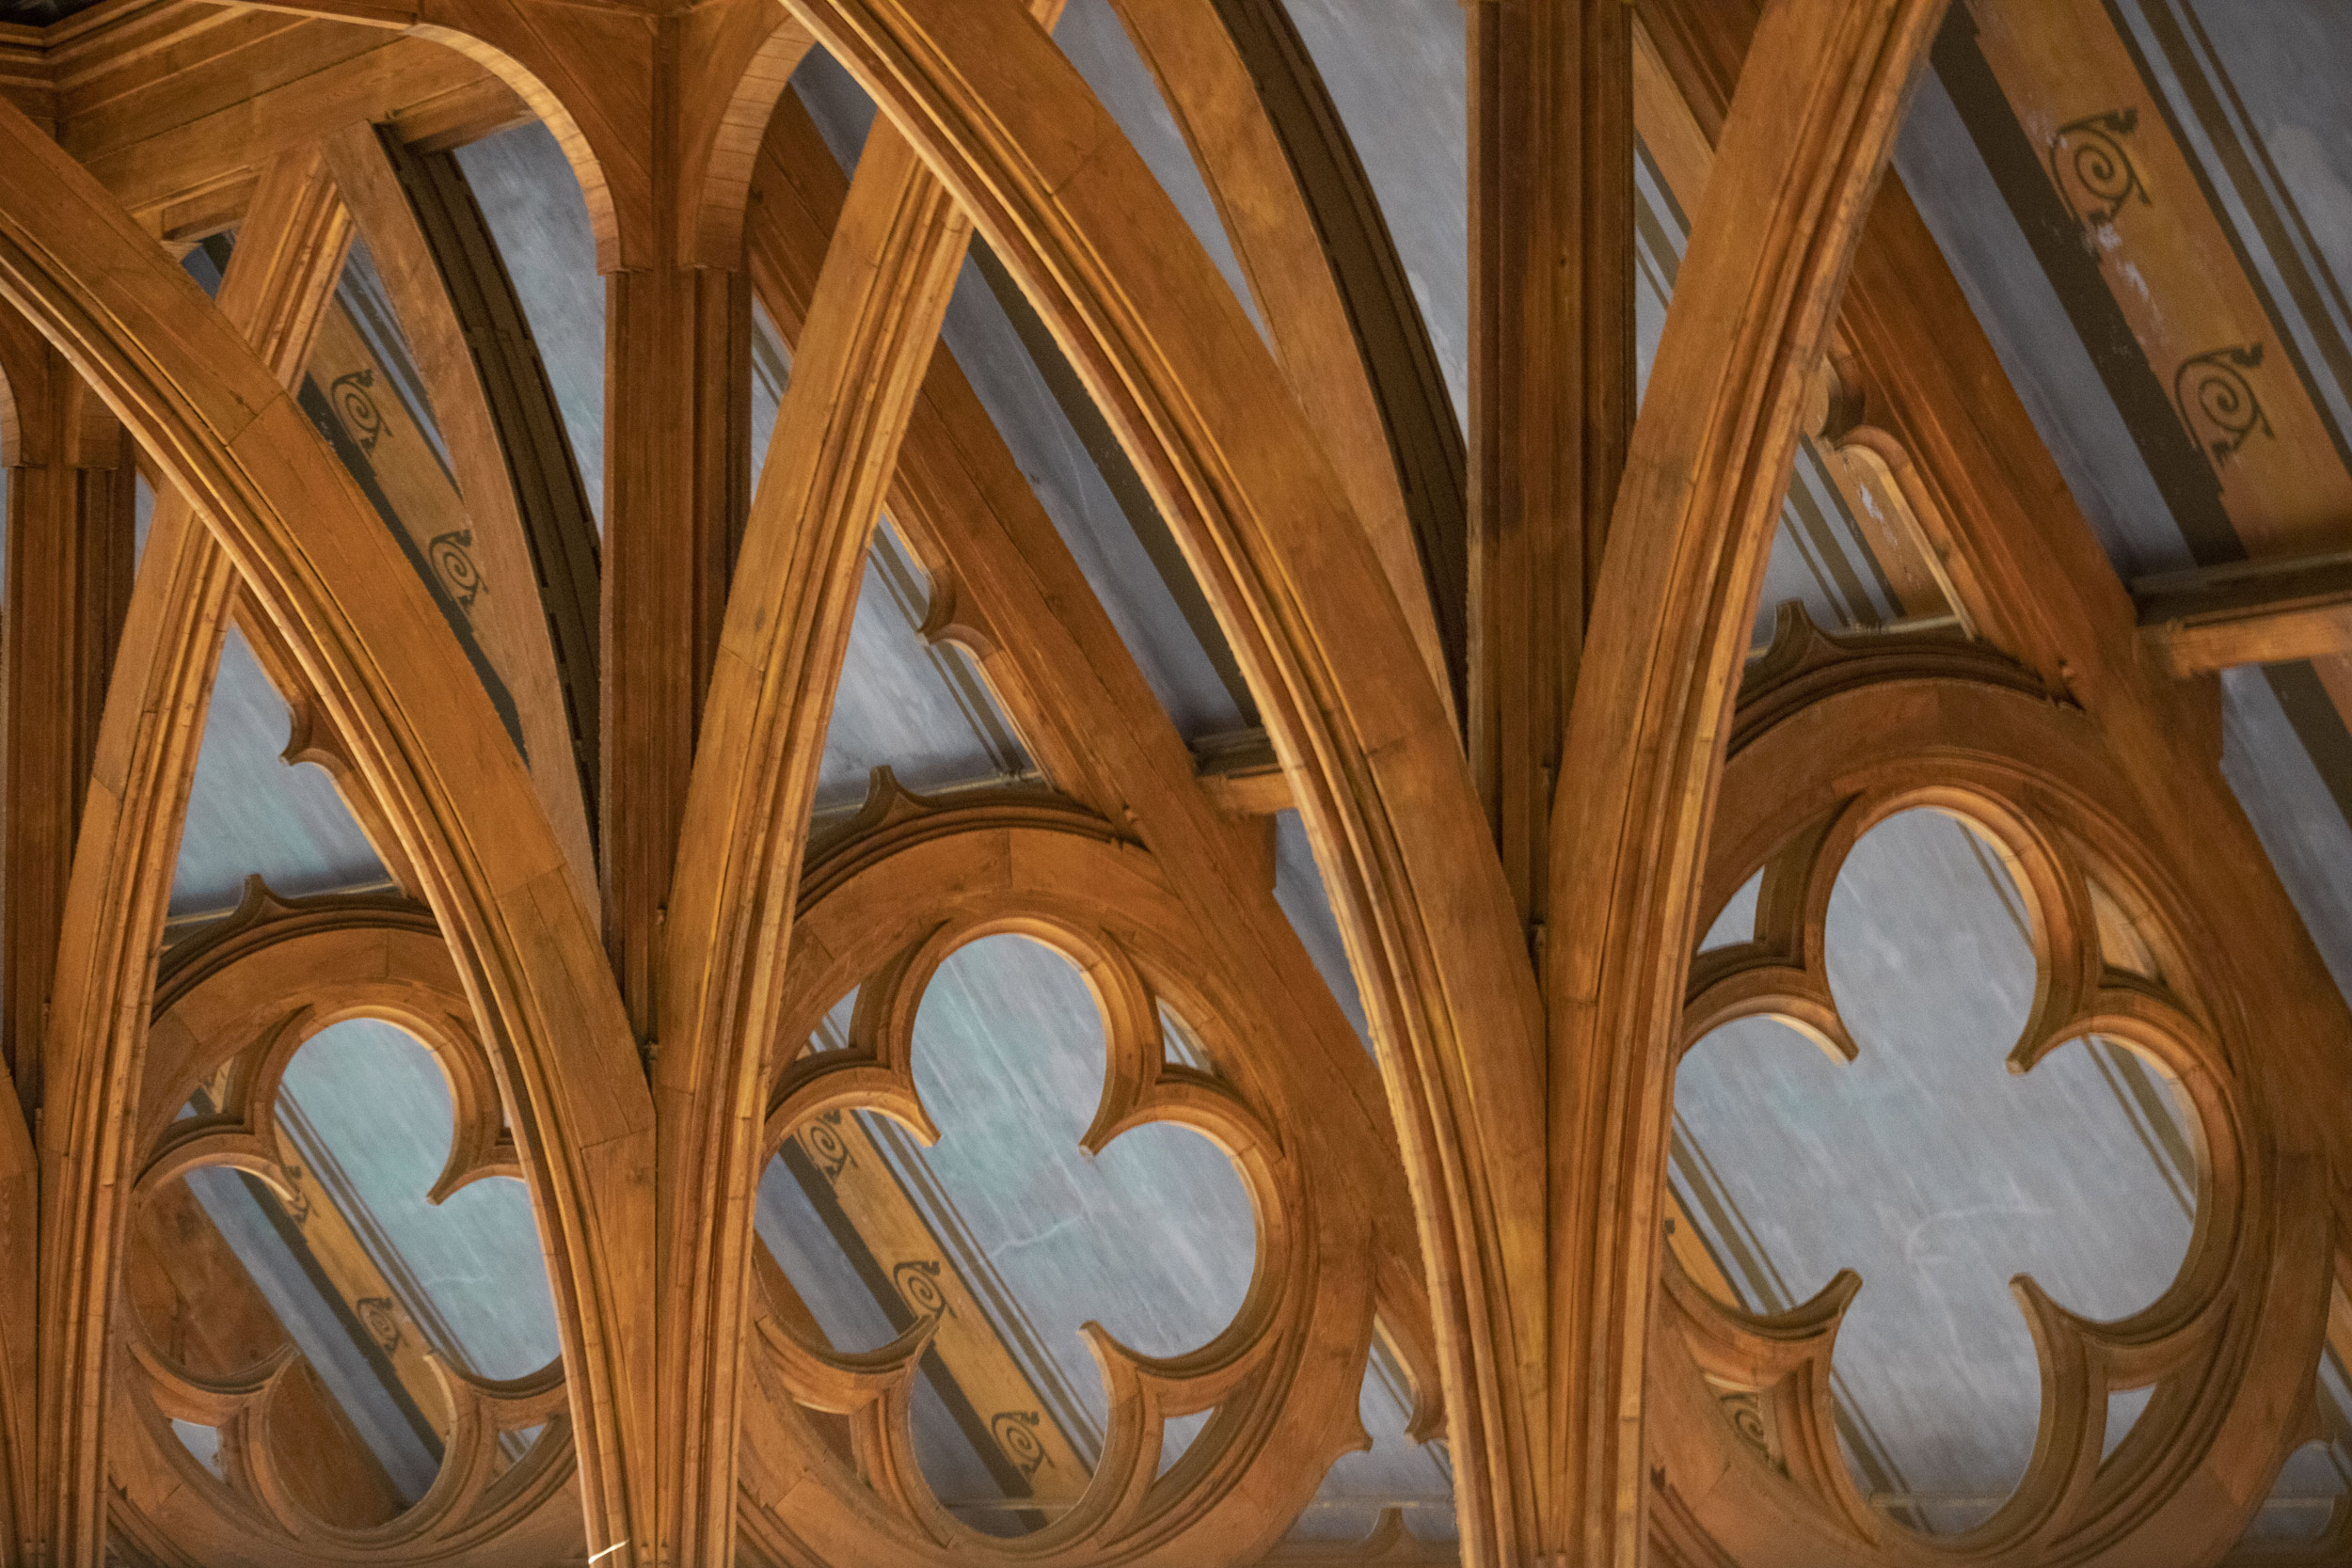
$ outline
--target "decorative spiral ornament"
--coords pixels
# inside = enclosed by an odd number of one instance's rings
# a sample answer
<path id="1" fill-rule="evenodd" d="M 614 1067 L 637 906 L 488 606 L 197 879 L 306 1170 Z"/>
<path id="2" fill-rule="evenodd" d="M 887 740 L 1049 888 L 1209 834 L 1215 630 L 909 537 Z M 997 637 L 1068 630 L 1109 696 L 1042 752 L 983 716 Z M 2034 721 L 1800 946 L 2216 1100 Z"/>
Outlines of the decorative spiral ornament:
<path id="1" fill-rule="evenodd" d="M 1054 1464 L 1037 1434 L 1041 1417 L 1036 1410 L 999 1411 L 992 1418 L 991 1432 L 1000 1447 L 1025 1479 L 1034 1476 L 1040 1468 Z"/>
<path id="2" fill-rule="evenodd" d="M 2136 107 L 2127 107 L 2080 119 L 2059 128 L 2050 141 L 2050 162 L 2053 180 L 2078 223 L 2089 231 L 2112 223 L 2129 201 L 2136 198 L 2143 205 L 2153 205 L 2136 166 L 2120 137 L 2133 134 L 2138 121 Z M 2077 200 L 2077 191 L 2089 200 Z"/>
<path id="3" fill-rule="evenodd" d="M 930 1260 L 908 1260 L 896 1265 L 891 1277 L 911 1308 L 918 1317 L 931 1318 L 954 1315 L 940 1284 L 942 1264 Z"/>
<path id="4" fill-rule="evenodd" d="M 843 1170 L 851 1163 L 852 1155 L 839 1131 L 840 1113 L 835 1110 L 810 1122 L 800 1133 L 801 1141 L 811 1158 L 828 1180 L 837 1180 Z"/>
<path id="5" fill-rule="evenodd" d="M 442 534 L 431 539 L 428 549 L 433 564 L 450 596 L 462 608 L 470 610 L 482 586 L 479 571 L 469 553 L 471 539 L 470 529 Z"/>
<path id="6" fill-rule="evenodd" d="M 312 1202 L 309 1191 L 307 1171 L 298 1164 L 287 1161 L 283 1167 L 289 1179 L 292 1196 L 288 1196 L 272 1190 L 267 1196 L 278 1202 L 292 1223 L 298 1228 L 305 1227 L 312 1211 Z"/>
<path id="7" fill-rule="evenodd" d="M 2268 436 L 2274 434 L 2256 391 L 2244 372 L 2261 367 L 2265 356 L 2263 343 L 2226 346 L 2187 359 L 2175 373 L 2175 398 L 2185 425 L 2217 467 L 2235 455 L 2256 433 Z"/>
<path id="8" fill-rule="evenodd" d="M 354 1307 L 363 1325 L 378 1345 L 388 1354 L 396 1350 L 403 1340 L 400 1319 L 393 1301 L 389 1297 L 369 1296 L 354 1301 Z"/>
<path id="9" fill-rule="evenodd" d="M 373 370 L 362 370 L 339 376 L 330 384 L 329 394 L 334 407 L 351 437 L 364 452 L 372 453 L 384 432 L 383 418 L 370 392 L 373 380 Z"/>
<path id="10" fill-rule="evenodd" d="M 1772 1449 L 1771 1436 L 1764 1418 L 1760 1395 L 1754 1391 L 1740 1390 L 1720 1395 L 1720 1405 L 1740 1438 L 1769 1463 L 1778 1465 Z"/>

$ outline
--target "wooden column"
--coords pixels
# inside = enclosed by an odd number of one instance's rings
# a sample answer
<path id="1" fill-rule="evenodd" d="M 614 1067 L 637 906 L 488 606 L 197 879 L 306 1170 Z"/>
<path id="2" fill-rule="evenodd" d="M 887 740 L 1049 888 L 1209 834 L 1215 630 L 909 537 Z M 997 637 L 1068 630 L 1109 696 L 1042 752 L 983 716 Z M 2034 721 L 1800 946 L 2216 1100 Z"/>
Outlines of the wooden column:
<path id="1" fill-rule="evenodd" d="M 128 433 L 60 355 L 13 319 L 6 329 L 11 338 L 29 339 L 28 351 L 5 353 L 15 426 L 8 453 L 6 602 L 0 621 L 0 684 L 5 686 L 5 813 L 0 817 L 0 873 L 6 891 L 0 925 L 0 1048 L 28 1118 L 40 1103 L 42 1046 L 63 903 L 113 656 L 128 608 L 134 566 L 135 468 Z"/>
<path id="2" fill-rule="evenodd" d="M 1470 753 L 1515 899 L 1536 944 L 1549 911 L 1549 814 L 1600 557 L 1634 409 L 1630 13 L 1619 0 L 1482 0 L 1470 7 L 1472 354 L 1470 484 Z"/>
<path id="3" fill-rule="evenodd" d="M 748 509 L 750 293 L 742 271 L 662 264 L 612 274 L 609 280 L 605 538 L 602 610 L 600 843 L 606 942 L 640 1045 L 652 1039 L 657 1004 L 654 974 L 703 702 L 715 655 L 733 549 Z"/>

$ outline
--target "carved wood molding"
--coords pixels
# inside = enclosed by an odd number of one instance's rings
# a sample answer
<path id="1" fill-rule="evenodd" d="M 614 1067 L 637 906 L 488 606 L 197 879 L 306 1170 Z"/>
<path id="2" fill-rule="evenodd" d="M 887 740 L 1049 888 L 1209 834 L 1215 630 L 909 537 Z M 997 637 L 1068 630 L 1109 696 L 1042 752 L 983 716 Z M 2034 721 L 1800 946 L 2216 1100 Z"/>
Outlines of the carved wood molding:
<path id="1" fill-rule="evenodd" d="M 838 1355 L 769 1307 L 761 1336 L 768 1349 L 746 1416 L 761 1428 L 761 1462 L 743 1506 L 762 1515 L 755 1530 L 827 1563 L 1237 1564 L 1255 1561 L 1293 1522 L 1336 1454 L 1361 1442 L 1355 1407 L 1373 1323 L 1368 1213 L 1350 1201 L 1330 1104 L 1287 1081 L 1259 998 L 1220 964 L 1152 855 L 1089 813 L 1047 796 L 1009 794 L 934 805 L 890 791 L 880 795 L 868 825 L 812 867 L 777 1011 L 779 1050 L 768 1066 L 763 1156 L 830 1111 L 881 1111 L 928 1141 L 934 1134 L 911 1072 L 914 1022 L 925 984 L 956 949 L 991 934 L 1019 933 L 1058 950 L 1083 969 L 1104 1016 L 1109 1061 L 1103 1098 L 1084 1144 L 1097 1151 L 1125 1130 L 1156 1120 L 1190 1127 L 1223 1148 L 1237 1166 L 1258 1214 L 1258 1270 L 1234 1321 L 1207 1345 L 1173 1359 L 1145 1358 L 1098 1331 L 1091 1345 L 1110 1393 L 1110 1430 L 1092 1477 L 1069 1511 L 1032 1534 L 1006 1542 L 976 1533 L 934 1500 L 914 1459 L 904 1401 L 930 1323 L 871 1355 Z M 796 1048 L 852 986 L 859 995 L 848 1050 L 808 1053 Z M 1162 1048 L 1161 1006 L 1184 1020 L 1207 1050 L 1214 1073 L 1174 1064 Z M 1171 1468 L 1158 1474 L 1163 1420 L 1214 1408 L 1216 1415 Z M 850 1417 L 853 1440 L 845 1458 L 811 1420 L 811 1409 Z"/>
<path id="2" fill-rule="evenodd" d="M 1532 974 L 1447 709 L 1383 583 L 1377 560 L 1263 344 L 1201 249 L 1065 57 L 1006 0 L 790 0 L 791 4 L 956 193 L 1046 322 L 1132 457 L 1216 608 L 1292 778 L 1379 1038 L 1430 1265 L 1435 1314 L 1446 1349 L 1452 1454 L 1471 1509 L 1463 1521 L 1470 1561 L 1513 1560 L 1529 1550 L 1542 1477 L 1540 1395 L 1523 1378 L 1544 1360 L 1539 1028 Z M 960 71 L 956 61 L 990 59 L 985 77 Z"/>
<path id="3" fill-rule="evenodd" d="M 2197 1128 L 2200 1200 L 2191 1247 L 2169 1289 L 2129 1320 L 2096 1324 L 2068 1314 L 2026 1282 L 2015 1287 L 2042 1354 L 2042 1416 L 2032 1466 L 2000 1512 L 1963 1536 L 1931 1543 L 1867 1506 L 1839 1457 L 1827 1383 L 1838 1321 L 1857 1281 L 1850 1274 L 1785 1318 L 1753 1318 L 1716 1302 L 1668 1261 L 1667 1336 L 1648 1365 L 1659 1487 L 1675 1491 L 1687 1524 L 1740 1564 L 2212 1562 L 2234 1544 L 2308 1423 L 2333 1269 L 2330 1203 L 2319 1162 L 2279 1133 L 2283 1084 L 2258 1043 L 2297 1027 L 2296 1006 L 2263 942 L 2218 926 L 2199 891 L 2217 870 L 2199 847 L 2160 834 L 2137 785 L 2086 714 L 2048 700 L 2023 668 L 1997 669 L 1966 642 L 1891 647 L 1872 637 L 1830 647 L 1794 617 L 1782 640 L 1815 649 L 1766 688 L 1773 706 L 1739 731 L 1698 908 L 1704 924 L 1756 869 L 1767 879 L 1755 942 L 1708 953 L 1692 966 L 1681 1045 L 1739 1016 L 1774 1016 L 1851 1051 L 1820 965 L 1829 888 L 1846 853 L 1876 822 L 1919 805 L 1955 815 L 2000 847 L 2025 903 L 2039 974 L 2034 1005 L 2010 1060 L 2022 1071 L 2065 1041 L 2095 1036 L 2137 1052 L 2175 1085 Z M 1750 1389 L 1782 1458 L 1776 1468 L 1731 1429 L 1716 1389 Z M 2108 1392 L 2153 1386 L 2153 1402 L 2111 1454 L 2104 1454 Z"/>
<path id="4" fill-rule="evenodd" d="M 593 924 L 566 887 L 561 854 L 501 725 L 412 572 L 274 378 L 199 291 L 89 179 L 11 108 L 0 111 L 0 291 L 72 356 L 138 436 L 172 484 L 196 499 L 256 608 L 281 631 L 417 868 L 479 1011 L 477 1024 L 510 1089 L 563 1326 L 592 1544 L 644 1537 L 651 1490 L 636 1434 L 650 1429 L 650 1307 L 627 1289 L 624 1259 L 650 1245 L 651 1110 Z M 118 748 L 100 770 L 134 768 L 140 787 L 96 805 L 60 962 L 60 1054 L 71 1053 L 72 1114 L 49 1120 L 55 1202 L 43 1318 L 59 1328 L 46 1382 L 60 1440 L 45 1496 L 52 1561 L 94 1564 L 103 1546 L 100 1469 L 104 1335 L 128 1148 L 109 1116 L 133 1097 L 181 794 L 158 795 L 159 764 L 194 750 L 189 729 L 146 723 L 148 662 L 126 657 L 107 727 Z M 173 715 L 201 704 L 179 672 L 203 671 L 225 585 L 178 596 L 188 616 L 162 646 Z"/>

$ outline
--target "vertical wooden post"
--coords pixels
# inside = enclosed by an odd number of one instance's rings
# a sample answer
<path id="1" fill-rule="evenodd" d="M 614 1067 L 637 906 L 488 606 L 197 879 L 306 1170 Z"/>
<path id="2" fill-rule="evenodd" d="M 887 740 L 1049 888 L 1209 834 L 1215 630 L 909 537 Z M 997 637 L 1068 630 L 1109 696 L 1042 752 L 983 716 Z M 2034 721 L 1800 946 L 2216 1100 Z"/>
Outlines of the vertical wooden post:
<path id="1" fill-rule="evenodd" d="M 8 356 L 15 428 L 8 478 L 5 617 L 0 620 L 0 686 L 5 686 L 5 814 L 0 816 L 0 874 L 7 891 L 0 920 L 0 1046 L 27 1117 L 40 1103 L 42 1040 L 65 894 L 113 656 L 128 608 L 135 556 L 135 465 L 129 434 L 60 355 L 42 344 L 29 354 Z"/>
<path id="2" fill-rule="evenodd" d="M 1627 450 L 1634 404 L 1630 15 L 1620 0 L 1480 0 L 1470 7 L 1471 305 L 1470 744 L 1474 769 L 1515 900 L 1535 943 L 1548 915 L 1550 802 L 1603 542 Z"/>
<path id="3" fill-rule="evenodd" d="M 656 965 L 703 701 L 718 642 L 731 565 L 748 511 L 750 288 L 744 270 L 686 264 L 675 236 L 666 236 L 651 267 L 615 272 L 608 279 L 607 493 L 602 605 L 602 782 L 599 807 L 605 934 L 632 1026 L 642 1046 L 652 1040 L 657 1014 Z M 674 136 L 657 132 L 657 184 L 675 178 Z M 666 54 L 660 64 L 665 84 L 674 76 L 676 61 Z M 657 200 L 656 212 L 675 212 L 677 202 Z"/>

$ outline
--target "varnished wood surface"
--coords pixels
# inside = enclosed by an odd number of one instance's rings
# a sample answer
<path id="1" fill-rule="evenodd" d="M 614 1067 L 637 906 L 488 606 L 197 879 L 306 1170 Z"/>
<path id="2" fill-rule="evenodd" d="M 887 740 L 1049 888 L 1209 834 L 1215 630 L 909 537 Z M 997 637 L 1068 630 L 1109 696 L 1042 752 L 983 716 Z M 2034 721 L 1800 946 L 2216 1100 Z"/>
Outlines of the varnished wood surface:
<path id="1" fill-rule="evenodd" d="M 460 968 L 486 1009 L 485 1031 L 514 1081 L 552 1250 L 628 1256 L 651 1232 L 632 1143 L 650 1154 L 646 1102 L 591 923 L 562 887 L 561 861 L 510 742 L 349 480 L 333 470 L 288 400 L 193 286 L 96 186 L 18 116 L 8 163 L 19 180 L 39 181 L 53 212 L 71 215 L 32 252 L 12 230 L 6 290 L 68 342 L 177 484 L 198 495 L 252 597 L 287 630 L 332 718 L 355 739 L 360 775 L 398 827 L 452 929 L 470 929 Z M 92 1147 L 120 1148 L 104 1118 L 136 1073 L 142 1009 L 161 907 L 153 875 L 177 821 L 152 827 L 141 812 L 119 892 L 96 856 L 89 859 L 85 937 L 61 945 L 60 971 L 94 1014 L 87 1044 L 70 1021 L 59 1035 L 79 1046 L 74 1110 Z M 552 1270 L 566 1328 L 566 1365 L 587 1393 L 580 1439 L 593 1534 L 625 1538 L 648 1488 L 633 1481 L 629 1434 L 651 1419 L 639 1341 L 650 1341 L 649 1319 L 616 1288 L 613 1269 L 594 1264 L 573 1276 Z M 88 1439 L 59 1444 L 51 1503 L 56 1553 L 78 1560 L 100 1549 L 97 1408 L 106 1354 L 87 1334 L 104 1323 L 111 1266 L 60 1274 L 100 1286 L 94 1315 L 56 1288 L 50 1321 L 86 1325 L 78 1356 L 64 1339 L 50 1371 L 59 1397 L 55 1433 L 70 1416 Z M 464 837 L 449 790 L 458 777 L 522 804 L 518 820 L 496 835 Z M 87 1207 L 53 1210 L 81 1219 L 77 1240 L 107 1259 L 119 1225 L 119 1187 L 100 1186 Z M 399 667 L 411 678 L 448 660 L 427 682 L 440 721 L 428 744 L 415 727 L 420 703 L 401 703 L 379 682 Z M 89 326 L 94 319 L 151 319 L 151 342 L 178 357 L 171 371 Z M 297 550 L 286 534 L 296 495 L 306 528 L 341 527 L 354 556 Z M 117 258 L 111 265 L 85 256 L 78 270 L 39 262 L 67 242 Z M 82 979 L 92 946 L 124 964 L 99 985 Z M 369 635 L 353 629 L 353 616 L 384 618 L 377 657 L 358 657 Z M 142 765 L 136 713 L 122 702 L 123 747 Z M 334 595 L 314 574 L 322 565 L 355 578 Z M 255 471 L 278 476 L 278 500 L 243 476 Z M 388 657 L 405 638 L 423 664 Z M 1 204 L 18 220 L 33 208 L 21 196 Z M 124 296 L 99 306 L 88 289 L 114 289 Z M 60 1140 L 73 1119 L 49 1120 Z"/>
<path id="2" fill-rule="evenodd" d="M 1694 1019 L 1773 1007 L 1838 1029 L 1825 980 L 1799 959 L 1839 832 L 1898 798 L 1984 814 L 2029 886 L 2052 1026 L 2148 1031 L 2211 1134 L 2210 1191 L 2189 1263 L 2137 1337 L 2098 1334 L 2027 1300 L 2056 1368 L 2048 1432 L 2000 1530 L 1966 1544 L 1981 1560 L 2216 1560 L 2257 1504 L 2306 1411 L 2335 1194 L 2351 1167 L 2343 1005 L 2216 768 L 2206 670 L 2342 652 L 2336 562 L 2141 585 L 2137 617 L 1904 193 L 1874 189 L 1932 3 L 1479 7 L 1473 551 L 1457 563 L 1465 469 L 1435 365 L 1341 124 L 1279 9 L 1251 0 L 1119 0 L 1238 257 L 1263 335 L 1087 83 L 1017 0 L 718 0 L 679 11 L 552 0 L 323 0 L 302 11 L 119 0 L 46 30 L 0 32 L 0 290 L 112 410 L 73 454 L 75 507 L 25 483 L 11 506 L 120 524 L 129 472 L 119 427 L 164 483 L 154 538 L 95 726 L 119 573 L 11 544 L 8 940 L 39 944 L 22 911 L 63 891 L 59 954 L 38 997 L 11 961 L 7 1013 L 17 1038 L 49 1007 L 35 1162 L 0 1132 L 0 1439 L 15 1528 L 0 1559 L 96 1567 L 108 1508 L 126 1550 L 303 1560 L 295 1531 L 241 1539 L 120 1376 L 130 1192 L 171 854 L 216 649 L 230 616 L 402 888 L 421 896 L 476 1053 L 459 1094 L 474 1157 L 528 1175 L 563 1330 L 565 1381 L 453 1400 L 445 1486 L 396 1529 L 317 1538 L 338 1561 L 495 1560 L 511 1547 L 644 1561 L 1260 1560 L 1351 1433 L 1375 1318 L 1417 1383 L 1414 1435 L 1449 1437 L 1463 1541 L 1417 1544 L 1391 1515 L 1336 1560 L 1918 1562 L 1852 1497 L 1825 1412 L 1835 1302 L 1781 1325 L 1727 1320 L 1685 1286 L 1708 1260 L 1684 1241 L 1661 1259 L 1672 1062 Z M 931 1490 L 899 1423 L 926 1352 L 844 1359 L 755 1243 L 749 1219 L 767 1154 L 811 1116 L 862 1103 L 921 1126 L 905 1056 L 913 1008 L 948 949 L 1017 929 L 1060 946 L 1104 1013 L 1111 1075 L 1089 1146 L 1154 1116 L 1222 1142 L 1262 1225 L 1261 1276 L 1228 1331 L 1166 1365 L 1104 1352 L 1115 1440 L 1024 1546 L 981 1538 Z M 988 240 L 1166 518 L 1263 715 L 1263 745 L 1194 754 L 1156 700 L 988 411 L 934 352 L 969 234 Z M 882 785 L 806 844 L 828 720 L 878 515 L 930 589 L 919 639 L 967 657 L 1032 768 L 1022 785 L 925 800 Z M 475 628 L 517 720 L 510 730 L 450 623 L 283 392 L 309 362 L 355 220 L 395 299 L 452 461 L 403 479 L 395 527 L 460 508 L 489 572 Z M 535 115 L 579 174 L 608 280 L 607 539 L 568 472 L 555 396 L 431 153 Z M 1742 684 L 1755 595 L 1800 436 L 1914 623 L 1868 644 L 1792 638 Z M 1626 169 L 1635 120 L 1695 218 L 1642 420 L 1632 405 Z M 1301 812 L 1379 1045 L 1366 1057 L 1274 898 L 1269 816 Z M 1768 864 L 1772 928 L 1796 947 L 1736 973 L 1691 965 L 1721 883 Z M 786 88 L 820 43 L 881 105 L 853 182 Z M 2004 89 L 2029 114 L 2053 89 L 2030 46 L 2086 24 L 1976 5 Z M 749 451 L 755 294 L 794 355 L 755 489 Z M 483 1412 L 567 1413 L 516 1478 L 494 1483 Z M 970 1323 L 937 1339 L 971 1387 L 1022 1397 L 1019 1362 Z M 2108 1378 L 2182 1377 L 2103 1470 Z M 240 226 L 229 287 L 208 306 L 171 265 L 169 246 Z M 1152 1004 L 1181 995 L 1208 1034 L 1214 1072 L 1161 1051 Z M 849 1053 L 799 1056 L 823 1008 L 864 983 Z M 1215 1403 L 1223 1413 L 1154 1485 L 1162 1418 Z M 2291 537 L 2296 491 L 2233 486 L 2244 522 Z M 2144 985 L 2100 971 L 2102 944 L 2137 941 L 2167 961 Z M 1754 1396 L 1781 1465 L 1742 1446 L 1719 1396 Z M 140 1299 L 167 1305 L 220 1261 L 133 1275 Z M 182 1408 L 230 1418 L 241 1396 L 164 1379 Z M 18 878 L 18 838 L 39 838 L 68 883 Z M 285 1430 L 333 1420 L 288 1393 Z"/>
<path id="3" fill-rule="evenodd" d="M 1636 1562 L 1644 1546 L 1645 1479 L 1638 1417 L 1658 1257 L 1658 1193 L 1671 1089 L 1670 1038 L 1693 918 L 1692 898 L 1734 690 L 1746 654 L 1767 540 L 1794 461 L 1798 395 L 1824 344 L 1855 241 L 1891 145 L 1899 103 L 1942 8 L 1931 4 L 1862 13 L 1849 7 L 1788 5 L 1766 13 L 1734 99 L 1627 463 L 1597 591 L 1590 657 L 1579 670 L 1554 824 L 1551 875 L 1557 895 L 1597 888 L 1555 932 L 1546 954 L 1553 1066 L 1551 1203 L 1568 1228 L 1551 1303 L 1554 1341 L 1562 1350 L 1548 1389 L 1565 1489 L 1555 1539 L 1589 1562 Z"/>

